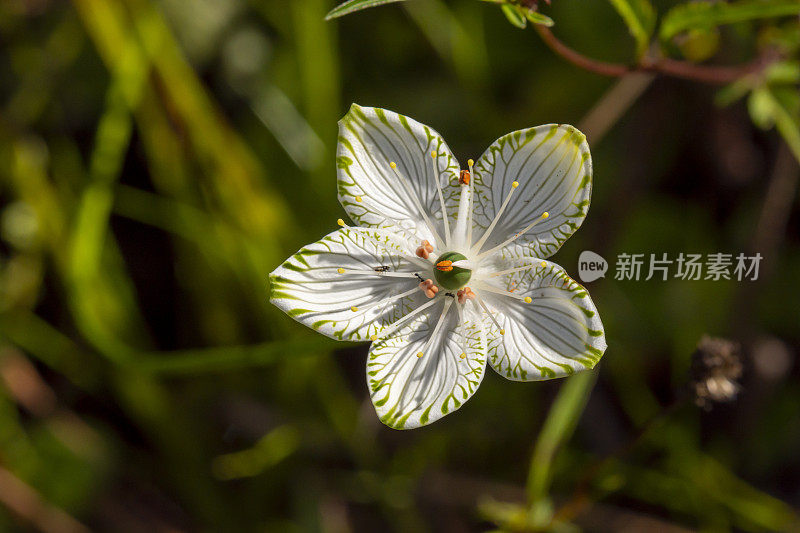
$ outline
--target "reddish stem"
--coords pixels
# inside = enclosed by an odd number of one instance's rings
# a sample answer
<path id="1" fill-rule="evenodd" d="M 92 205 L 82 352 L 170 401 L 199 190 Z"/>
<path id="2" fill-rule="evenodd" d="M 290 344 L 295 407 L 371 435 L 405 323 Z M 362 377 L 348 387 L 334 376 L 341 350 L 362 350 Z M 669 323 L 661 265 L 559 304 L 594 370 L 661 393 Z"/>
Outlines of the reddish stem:
<path id="1" fill-rule="evenodd" d="M 533 25 L 547 46 L 563 58 L 582 69 L 602 75 L 613 77 L 619 77 L 632 72 L 650 72 L 714 84 L 724 84 L 733 82 L 745 76 L 761 71 L 766 63 L 763 58 L 747 64 L 738 66 L 707 66 L 666 58 L 646 60 L 638 65 L 630 67 L 622 64 L 603 62 L 588 57 L 563 44 L 547 27 L 540 25 Z"/>

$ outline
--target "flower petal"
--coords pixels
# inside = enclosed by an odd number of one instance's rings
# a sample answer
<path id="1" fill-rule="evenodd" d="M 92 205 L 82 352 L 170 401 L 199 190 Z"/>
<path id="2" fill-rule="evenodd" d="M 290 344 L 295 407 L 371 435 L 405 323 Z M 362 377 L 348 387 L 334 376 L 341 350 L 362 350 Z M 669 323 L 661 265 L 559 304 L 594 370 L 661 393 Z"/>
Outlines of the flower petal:
<path id="1" fill-rule="evenodd" d="M 589 207 L 592 181 L 592 164 L 588 145 L 583 134 L 570 125 L 545 125 L 508 134 L 495 141 L 475 164 L 473 178 L 475 186 L 475 208 L 473 212 L 473 232 L 475 240 L 479 239 L 490 225 L 516 180 L 519 184 L 496 226 L 482 247 L 484 251 L 493 248 L 524 229 L 534 221 L 542 220 L 528 232 L 506 247 L 507 255 L 526 256 L 547 258 L 557 251 L 561 245 L 583 222 Z M 549 214 L 548 219 L 540 220 L 544 212 Z"/>
<path id="2" fill-rule="evenodd" d="M 429 424 L 460 408 L 475 392 L 483 379 L 486 363 L 484 347 L 486 342 L 481 340 L 480 328 L 474 320 L 465 317 L 465 327 L 458 327 L 459 316 L 452 305 L 439 328 L 433 334 L 445 304 L 433 306 L 434 312 L 424 313 L 410 321 L 408 325 L 386 339 L 382 339 L 372 344 L 367 363 L 367 376 L 373 403 L 382 422 L 396 429 L 411 429 Z M 416 355 L 424 350 L 423 357 Z M 459 357 L 463 353 L 468 355 L 464 358 Z"/>
<path id="3" fill-rule="evenodd" d="M 337 157 L 339 201 L 350 216 L 359 226 L 374 227 L 395 227 L 399 225 L 419 239 L 425 239 L 435 242 L 434 235 L 444 236 L 441 207 L 435 183 L 434 160 L 430 154 L 435 151 L 442 186 L 447 196 L 458 195 L 459 164 L 440 134 L 430 128 L 409 118 L 387 110 L 361 107 L 355 103 L 339 123 L 339 143 Z M 396 172 L 390 166 L 391 161 L 397 164 Z M 426 215 L 434 227 L 427 227 Z"/>
<path id="4" fill-rule="evenodd" d="M 393 300 L 389 298 L 415 288 L 418 282 L 415 278 L 388 277 L 374 271 L 375 267 L 388 266 L 393 271 L 414 272 L 419 269 L 411 263 L 402 238 L 391 239 L 384 235 L 357 228 L 343 228 L 300 250 L 288 259 L 270 275 L 271 302 L 296 320 L 332 338 L 353 341 L 367 340 L 376 330 L 398 318 L 411 296 Z M 338 268 L 367 271 L 366 274 L 339 273 Z"/>
<path id="5" fill-rule="evenodd" d="M 510 274 L 497 278 L 503 283 L 494 285 L 522 296 L 530 296 L 533 300 L 528 303 L 505 296 L 479 291 L 489 307 L 496 312 L 496 318 L 506 332 L 500 336 L 493 325 L 490 336 L 488 354 L 490 363 L 497 372 L 510 380 L 531 381 L 554 378 L 593 368 L 607 348 L 604 330 L 596 308 L 586 290 L 567 275 L 561 267 L 551 262 L 538 260 L 533 263 L 535 267 L 527 271 Z M 517 267 L 526 262 L 518 260 Z"/>

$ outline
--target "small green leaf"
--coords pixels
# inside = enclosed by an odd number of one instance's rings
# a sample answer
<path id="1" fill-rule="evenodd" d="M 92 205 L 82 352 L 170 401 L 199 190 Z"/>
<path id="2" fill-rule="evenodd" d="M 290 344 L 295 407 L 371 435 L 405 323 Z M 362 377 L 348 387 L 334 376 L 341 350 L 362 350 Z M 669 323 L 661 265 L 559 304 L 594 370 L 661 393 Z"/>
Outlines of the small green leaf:
<path id="1" fill-rule="evenodd" d="M 781 61 L 769 65 L 764 72 L 765 79 L 772 84 L 795 84 L 800 83 L 800 62 L 794 61 Z"/>
<path id="2" fill-rule="evenodd" d="M 527 20 L 534 24 L 539 24 L 545 26 L 550 27 L 554 25 L 554 21 L 549 17 L 536 11 L 530 10 L 530 8 L 527 12 Z"/>
<path id="3" fill-rule="evenodd" d="M 751 20 L 794 15 L 800 14 L 800 2 L 796 0 L 740 0 L 731 3 L 705 1 L 679 5 L 668 11 L 662 22 L 660 30 L 660 38 L 665 41 L 682 32 L 692 29 L 709 29 L 717 26 Z"/>
<path id="4" fill-rule="evenodd" d="M 767 88 L 765 87 L 754 90 L 751 94 L 748 100 L 748 109 L 751 119 L 756 126 L 763 129 L 769 129 L 774 125 L 773 110 L 773 101 Z"/>
<path id="5" fill-rule="evenodd" d="M 744 77 L 722 88 L 715 96 L 715 104 L 720 107 L 727 107 L 740 99 L 750 92 L 753 86 L 753 81 L 748 77 Z"/>
<path id="6" fill-rule="evenodd" d="M 527 20 L 524 11 L 521 7 L 509 4 L 502 5 L 502 10 L 508 20 L 514 25 L 522 29 L 526 28 L 527 24 Z"/>
<path id="7" fill-rule="evenodd" d="M 637 57 L 643 57 L 648 49 L 655 26 L 656 18 L 656 12 L 648 0 L 609 0 L 610 2 L 617 11 L 627 26 L 629 31 L 636 41 L 637 47 Z"/>
<path id="8" fill-rule="evenodd" d="M 692 62 L 698 63 L 707 60 L 716 54 L 719 48 L 720 42 L 720 34 L 717 28 L 709 29 L 692 29 L 687 32 L 684 38 L 676 39 L 678 47 L 685 58 Z"/>
<path id="9" fill-rule="evenodd" d="M 343 16 L 359 10 L 395 2 L 403 1 L 405 0 L 348 0 L 332 10 L 326 15 L 325 20 L 329 20 Z"/>

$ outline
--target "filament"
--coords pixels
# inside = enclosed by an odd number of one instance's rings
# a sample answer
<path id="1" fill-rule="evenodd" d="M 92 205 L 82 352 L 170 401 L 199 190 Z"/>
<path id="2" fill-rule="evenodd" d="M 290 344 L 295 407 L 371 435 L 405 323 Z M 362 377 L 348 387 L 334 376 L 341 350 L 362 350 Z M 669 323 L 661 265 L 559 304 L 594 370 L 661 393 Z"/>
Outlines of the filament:
<path id="1" fill-rule="evenodd" d="M 479 252 L 481 248 L 490 235 L 500 218 L 508 204 L 514 192 L 519 185 L 518 181 L 513 181 L 511 190 L 510 190 L 487 230 L 475 245 L 473 250 Z"/>
<path id="2" fill-rule="evenodd" d="M 444 304 L 444 308 L 433 331 L 423 347 L 417 354 L 417 357 L 423 357 L 425 352 L 427 351 L 443 324 L 449 310 L 449 309 L 453 302 L 452 299 L 447 299 Z"/>

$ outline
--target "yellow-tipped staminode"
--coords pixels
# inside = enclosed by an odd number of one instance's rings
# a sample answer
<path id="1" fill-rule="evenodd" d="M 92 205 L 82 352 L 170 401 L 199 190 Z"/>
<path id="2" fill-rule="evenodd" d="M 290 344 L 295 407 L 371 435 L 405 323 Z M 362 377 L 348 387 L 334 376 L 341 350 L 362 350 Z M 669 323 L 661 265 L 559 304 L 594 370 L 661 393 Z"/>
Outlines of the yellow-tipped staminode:
<path id="1" fill-rule="evenodd" d="M 526 303 L 530 303 L 532 302 L 532 298 L 530 297 L 525 297 L 523 301 Z"/>
<path id="2" fill-rule="evenodd" d="M 350 308 L 352 312 L 356 312 L 358 311 L 358 307 L 354 306 L 353 306 Z"/>
<path id="3" fill-rule="evenodd" d="M 474 161 L 471 159 L 469 159 L 468 162 L 467 161 L 469 167 L 472 167 L 474 165 Z"/>
<path id="4" fill-rule="evenodd" d="M 513 182 L 512 183 L 512 188 L 517 188 L 519 185 L 520 184 L 516 181 L 515 181 Z"/>
<path id="5" fill-rule="evenodd" d="M 339 274 L 343 274 L 345 273 L 345 269 L 343 268 L 338 268 L 337 271 Z"/>
<path id="6" fill-rule="evenodd" d="M 549 217 L 549 213 L 548 212 L 544 212 L 541 216 L 542 219 L 547 219 Z"/>
<path id="7" fill-rule="evenodd" d="M 370 336 L 370 340 L 374 342 L 375 341 L 378 339 L 378 336 L 373 334 L 373 335 Z"/>
<path id="8" fill-rule="evenodd" d="M 346 227 L 346 224 L 343 219 L 339 218 L 337 221 L 337 224 L 342 227 Z"/>
<path id="9" fill-rule="evenodd" d="M 395 162 L 390 162 L 390 166 L 392 169 L 396 169 L 397 166 Z"/>
<path id="10" fill-rule="evenodd" d="M 417 357 L 420 358 L 422 358 L 424 354 L 424 353 L 420 351 L 420 352 L 417 353 Z"/>
<path id="11" fill-rule="evenodd" d="M 362 202 L 362 197 L 360 196 L 356 196 L 355 199 L 358 202 Z"/>

